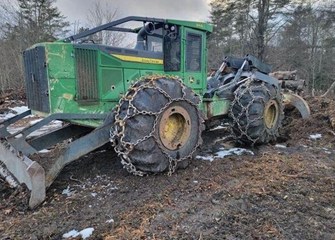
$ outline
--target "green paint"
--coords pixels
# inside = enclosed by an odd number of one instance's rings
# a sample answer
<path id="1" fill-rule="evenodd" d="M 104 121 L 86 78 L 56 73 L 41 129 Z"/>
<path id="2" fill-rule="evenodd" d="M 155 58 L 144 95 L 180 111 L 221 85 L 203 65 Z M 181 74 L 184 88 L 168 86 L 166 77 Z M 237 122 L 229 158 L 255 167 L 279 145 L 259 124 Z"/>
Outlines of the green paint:
<path id="1" fill-rule="evenodd" d="M 204 106 L 204 110 L 208 118 L 215 116 L 218 116 L 227 114 L 230 108 L 231 101 L 225 99 L 219 98 L 216 96 L 212 97 L 214 98 L 208 99 L 203 99 Z"/>

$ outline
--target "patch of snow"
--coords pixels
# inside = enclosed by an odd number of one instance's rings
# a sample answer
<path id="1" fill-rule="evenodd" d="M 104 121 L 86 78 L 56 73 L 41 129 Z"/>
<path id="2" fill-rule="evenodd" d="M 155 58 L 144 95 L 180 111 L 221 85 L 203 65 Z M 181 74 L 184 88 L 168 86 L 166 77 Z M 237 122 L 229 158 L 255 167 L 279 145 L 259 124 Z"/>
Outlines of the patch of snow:
<path id="1" fill-rule="evenodd" d="M 275 147 L 280 148 L 287 148 L 287 146 L 280 144 L 276 144 Z"/>
<path id="2" fill-rule="evenodd" d="M 67 233 L 63 234 L 63 236 L 61 237 L 65 238 L 76 237 L 80 234 L 79 233 L 78 231 L 73 229 L 74 230 L 72 230 Z"/>
<path id="3" fill-rule="evenodd" d="M 2 176 L 9 184 L 12 188 L 14 188 L 18 187 L 18 183 L 17 182 L 10 174 L 7 169 L 6 169 L 2 166 L 0 164 L 0 176 Z"/>
<path id="4" fill-rule="evenodd" d="M 233 155 L 237 155 L 248 154 L 253 155 L 255 154 L 251 151 L 243 148 L 234 148 L 228 149 L 220 148 L 220 151 L 219 151 L 215 153 L 214 152 L 214 156 L 199 156 L 201 155 L 196 156 L 196 159 L 204 160 L 208 161 L 212 161 L 219 158 L 223 158 L 227 156 Z"/>
<path id="5" fill-rule="evenodd" d="M 227 150 L 224 150 L 224 149 L 220 151 L 215 153 L 215 158 L 223 158 L 230 155 L 234 155 L 233 154 L 230 150 L 232 149 Z M 233 149 L 235 148 L 231 148 Z"/>
<path id="6" fill-rule="evenodd" d="M 2 120 L 6 120 L 15 116 L 17 115 L 12 113 L 8 113 L 6 114 L 0 114 L 0 118 L 1 122 Z"/>
<path id="7" fill-rule="evenodd" d="M 211 156 L 202 156 L 198 155 L 197 157 L 196 155 L 196 159 L 210 161 L 210 162 L 214 160 L 215 159 Z"/>
<path id="8" fill-rule="evenodd" d="M 111 191 L 120 189 L 116 186 L 110 188 Z"/>
<path id="9" fill-rule="evenodd" d="M 105 222 L 107 223 L 114 223 L 114 219 L 110 219 Z"/>
<path id="10" fill-rule="evenodd" d="M 20 138 L 24 135 L 21 134 L 19 134 L 14 137 L 16 138 Z"/>
<path id="11" fill-rule="evenodd" d="M 63 234 L 62 238 L 75 238 L 81 236 L 82 239 L 85 239 L 91 236 L 94 230 L 94 228 L 86 228 L 79 232 L 78 231 L 74 229 L 70 231 L 67 233 Z"/>
<path id="12" fill-rule="evenodd" d="M 322 134 L 320 134 L 316 133 L 318 134 L 313 134 L 308 137 L 312 140 L 322 139 L 320 138 L 322 138 Z"/>
<path id="13" fill-rule="evenodd" d="M 97 196 L 97 193 L 91 193 L 92 196 L 95 197 Z"/>
<path id="14" fill-rule="evenodd" d="M 47 149 L 43 149 L 38 152 L 40 153 L 49 153 L 51 151 Z"/>
<path id="15" fill-rule="evenodd" d="M 225 156 L 234 155 L 241 155 L 245 153 L 253 155 L 255 154 L 251 151 L 243 148 L 235 148 L 227 149 L 227 150 L 223 148 L 220 149 L 222 150 L 214 154 L 219 158 L 224 158 Z"/>
<path id="16" fill-rule="evenodd" d="M 27 106 L 23 106 L 19 107 L 9 108 L 10 112 L 4 113 L 5 114 L 0 114 L 0 122 L 4 120 L 6 120 L 13 117 L 26 111 L 29 110 Z"/>
<path id="17" fill-rule="evenodd" d="M 94 228 L 88 228 L 84 229 L 78 233 L 83 237 L 81 238 L 85 239 L 91 236 L 94 230 Z"/>
<path id="18" fill-rule="evenodd" d="M 40 136 L 46 133 L 59 128 L 62 127 L 62 122 L 57 120 L 55 120 L 50 123 L 31 133 L 28 137 L 33 137 Z M 27 106 L 22 106 L 20 107 L 9 108 L 11 112 L 9 112 L 5 114 L 0 114 L 0 123 L 6 120 L 24 112 L 28 110 L 29 110 Z M 24 129 L 24 127 L 17 127 L 9 126 L 7 129 L 9 133 L 14 134 Z M 43 119 L 36 119 L 31 121 L 30 121 L 29 125 L 33 125 L 37 123 Z M 29 115 L 24 118 L 30 117 L 33 115 Z M 15 137 L 17 138 L 21 137 L 19 135 Z"/>
<path id="19" fill-rule="evenodd" d="M 217 126 L 209 130 L 212 131 L 223 129 L 227 129 L 227 127 L 220 125 L 221 126 Z"/>
<path id="20" fill-rule="evenodd" d="M 20 114 L 24 112 L 29 110 L 30 109 L 26 106 L 22 106 L 18 107 L 10 108 L 13 112 L 14 111 L 18 114 Z"/>
<path id="21" fill-rule="evenodd" d="M 13 134 L 20 131 L 24 129 L 24 127 L 8 127 L 7 129 L 10 134 Z M 18 137 L 17 135 L 16 137 Z"/>
<path id="22" fill-rule="evenodd" d="M 55 120 L 53 121 L 47 125 L 44 126 L 28 135 L 29 137 L 33 137 L 40 136 L 46 133 L 59 128 L 62 127 L 62 122 L 57 120 Z M 40 119 L 36 120 L 35 120 L 31 122 L 37 121 Z"/>
<path id="23" fill-rule="evenodd" d="M 75 192 L 75 190 L 71 190 L 69 185 L 67 188 L 62 191 L 63 196 L 64 195 L 68 195 L 66 196 L 68 197 L 72 196 Z"/>

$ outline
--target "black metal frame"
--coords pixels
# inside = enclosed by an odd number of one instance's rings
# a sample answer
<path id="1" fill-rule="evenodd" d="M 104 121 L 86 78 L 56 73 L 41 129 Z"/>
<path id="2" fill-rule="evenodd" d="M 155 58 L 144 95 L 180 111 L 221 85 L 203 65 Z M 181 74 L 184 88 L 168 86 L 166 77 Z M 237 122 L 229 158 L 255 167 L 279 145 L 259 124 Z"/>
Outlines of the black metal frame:
<path id="1" fill-rule="evenodd" d="M 142 22 L 145 24 L 146 22 L 161 23 L 166 23 L 166 19 L 152 18 L 143 17 L 135 16 L 130 16 L 128 17 L 122 18 L 118 20 L 108 23 L 102 25 L 83 32 L 78 34 L 74 35 L 68 37 L 63 40 L 65 42 L 69 42 L 78 40 L 94 34 L 98 32 L 106 30 L 109 31 L 130 32 L 134 33 L 138 33 L 140 30 L 140 28 L 133 29 L 120 27 L 115 26 L 120 25 L 127 22 L 133 21 Z"/>
<path id="2" fill-rule="evenodd" d="M 215 93 L 221 98 L 229 99 L 233 100 L 233 93 L 238 86 L 239 86 L 241 77 L 246 78 L 250 78 L 265 82 L 278 88 L 280 87 L 277 80 L 267 74 L 271 71 L 271 65 L 262 62 L 257 58 L 253 56 L 248 54 L 243 58 L 229 57 L 231 56 L 225 58 L 220 68 L 216 72 L 215 74 L 209 81 L 207 92 L 203 95 L 205 99 L 209 99 L 213 97 Z M 223 82 L 221 78 L 223 69 L 227 66 L 237 71 L 232 73 L 227 74 L 223 80 Z M 226 83 L 225 79 L 228 80 Z"/>

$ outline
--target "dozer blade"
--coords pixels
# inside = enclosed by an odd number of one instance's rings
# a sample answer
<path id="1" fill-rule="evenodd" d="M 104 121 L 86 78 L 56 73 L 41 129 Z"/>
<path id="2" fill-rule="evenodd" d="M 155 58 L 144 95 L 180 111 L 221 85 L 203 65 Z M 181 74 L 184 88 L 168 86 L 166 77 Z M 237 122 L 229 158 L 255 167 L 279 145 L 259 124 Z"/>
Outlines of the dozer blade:
<path id="1" fill-rule="evenodd" d="M 84 155 L 109 142 L 109 130 L 112 125 L 111 121 L 105 123 L 101 126 L 95 129 L 76 125 L 68 124 L 63 125 L 57 129 L 48 132 L 42 135 L 31 137 L 27 137 L 33 132 L 45 126 L 54 120 L 93 119 L 97 119 L 101 120 L 106 119 L 106 114 L 53 114 L 32 125 L 25 128 L 13 134 L 8 131 L 7 127 L 26 116 L 30 114 L 30 110 L 25 113 L 14 117 L 0 123 L 0 174 L 11 184 L 9 180 L 13 180 L 19 184 L 25 184 L 27 188 L 31 191 L 29 202 L 29 207 L 34 208 L 43 202 L 46 196 L 46 190 L 56 178 L 64 166 Z M 40 150 L 49 148 L 68 139 L 77 139 L 60 148 L 55 147 L 58 156 L 50 157 L 44 157 L 39 154 Z"/>
<path id="2" fill-rule="evenodd" d="M 283 94 L 284 98 L 283 100 L 285 107 L 290 106 L 294 106 L 300 113 L 302 118 L 305 119 L 309 118 L 311 113 L 310 110 L 308 103 L 301 97 L 299 95 L 291 93 L 285 93 Z"/>
<path id="3" fill-rule="evenodd" d="M 6 120 L 0 123 L 0 164 L 1 162 L 0 168 L 5 167 L 0 173 L 9 183 L 11 185 L 20 184 L 24 183 L 31 192 L 29 203 L 29 207 L 32 208 L 43 201 L 46 195 L 45 176 L 45 172 L 41 165 L 27 157 L 21 152 L 16 149 L 7 141 L 7 137 L 11 136 L 11 133 L 7 129 L 8 126 L 14 123 L 31 114 L 31 109 L 20 114 Z"/>
<path id="4" fill-rule="evenodd" d="M 45 172 L 41 165 L 25 156 L 17 150 L 13 148 L 10 143 L 3 139 L 0 143 L 0 160 L 5 166 L 9 173 L 14 176 L 14 179 L 18 181 L 18 183 L 22 184 L 24 183 L 31 192 L 29 203 L 29 207 L 33 208 L 45 200 L 46 193 L 45 176 Z M 7 176 L 3 176 L 4 178 L 9 177 Z"/>

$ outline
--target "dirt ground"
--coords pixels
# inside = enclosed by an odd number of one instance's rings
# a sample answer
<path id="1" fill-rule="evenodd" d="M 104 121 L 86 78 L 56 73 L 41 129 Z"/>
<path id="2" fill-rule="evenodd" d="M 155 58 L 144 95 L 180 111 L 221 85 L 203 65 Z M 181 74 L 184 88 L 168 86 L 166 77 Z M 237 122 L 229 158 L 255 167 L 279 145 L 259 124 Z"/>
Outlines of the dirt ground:
<path id="1" fill-rule="evenodd" d="M 193 160 L 190 166 L 184 170 L 179 170 L 170 177 L 165 174 L 138 177 L 128 174 L 122 167 L 118 158 L 111 148 L 107 146 L 89 154 L 67 166 L 48 190 L 46 200 L 43 205 L 34 210 L 27 209 L 26 192 L 19 190 L 10 189 L 4 181 L 0 179 L 0 239 L 61 239 L 64 234 L 74 229 L 78 231 L 88 228 L 95 228 L 89 239 L 254 239 L 335 239 L 335 123 L 335 100 L 316 98 L 307 98 L 312 110 L 312 117 L 307 120 L 297 119 L 297 113 L 291 112 L 286 120 L 279 143 L 265 145 L 251 149 L 255 155 L 230 156 L 212 161 Z M 199 150 L 198 155 L 214 153 L 221 147 L 232 143 L 221 140 L 228 133 L 223 129 L 203 133 L 205 145 Z M 321 134 L 321 138 L 313 140 L 310 135 Z"/>

